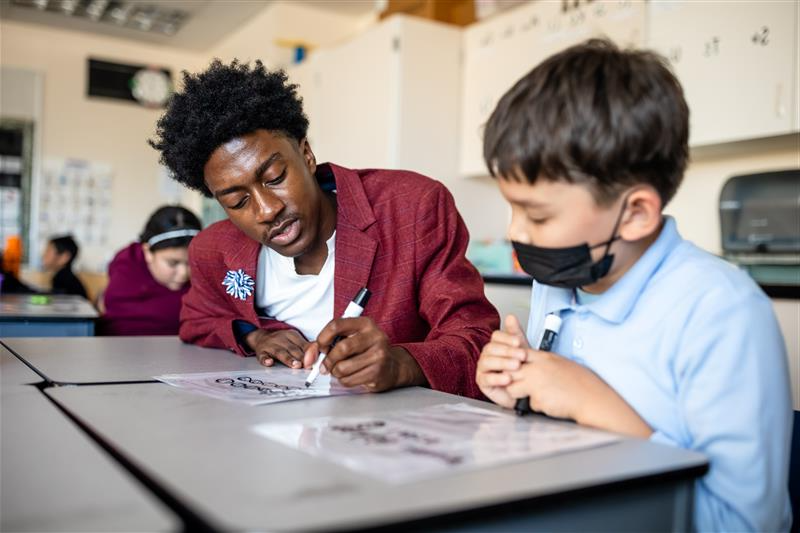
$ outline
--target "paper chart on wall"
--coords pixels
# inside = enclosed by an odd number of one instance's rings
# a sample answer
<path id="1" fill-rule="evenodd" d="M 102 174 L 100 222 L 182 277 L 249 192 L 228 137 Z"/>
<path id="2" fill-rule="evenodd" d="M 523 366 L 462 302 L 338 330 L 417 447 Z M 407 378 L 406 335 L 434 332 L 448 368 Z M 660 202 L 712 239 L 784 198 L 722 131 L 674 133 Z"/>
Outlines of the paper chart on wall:
<path id="1" fill-rule="evenodd" d="M 73 159 L 50 158 L 44 161 L 39 196 L 38 238 L 42 243 L 54 235 L 72 233 L 81 246 L 106 246 L 108 240 L 112 217 L 112 197 L 113 169 L 106 163 Z"/>
<path id="2" fill-rule="evenodd" d="M 292 369 L 285 367 L 267 367 L 263 369 L 251 371 L 228 371 L 201 373 L 160 375 L 153 378 L 162 382 L 179 388 L 219 399 L 252 405 L 260 405 L 311 398 L 358 394 L 366 392 L 364 388 L 346 388 L 329 375 L 320 375 L 311 387 L 306 388 L 304 384 L 308 374 L 308 370 Z"/>
<path id="3" fill-rule="evenodd" d="M 286 423 L 266 423 L 253 427 L 253 431 L 269 439 L 390 483 L 403 483 L 465 470 L 527 460 L 614 443 L 620 439 L 616 435 L 579 426 L 573 423 L 537 417 L 518 417 L 512 414 L 474 407 L 464 403 L 436 405 L 420 409 L 399 411 L 374 416 L 356 417 L 329 417 Z"/>

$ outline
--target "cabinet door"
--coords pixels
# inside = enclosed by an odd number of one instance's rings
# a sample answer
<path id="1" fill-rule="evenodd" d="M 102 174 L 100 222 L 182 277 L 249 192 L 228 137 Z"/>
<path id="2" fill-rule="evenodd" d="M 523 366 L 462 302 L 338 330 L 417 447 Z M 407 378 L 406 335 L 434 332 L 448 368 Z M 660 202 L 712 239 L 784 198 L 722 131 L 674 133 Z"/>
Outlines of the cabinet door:
<path id="1" fill-rule="evenodd" d="M 703 145 L 786 133 L 797 127 L 793 120 L 797 98 L 796 31 L 797 3 L 780 1 L 738 2 L 675 1 L 653 0 L 648 7 L 648 45 L 667 56 L 683 86 L 690 109 L 691 145 Z"/>
<path id="2" fill-rule="evenodd" d="M 464 175 L 484 175 L 488 174 L 483 161 L 483 129 L 488 118 L 496 103 L 488 78 L 493 70 L 491 48 L 493 37 L 491 26 L 484 24 L 476 24 L 465 30 L 463 39 L 464 55 L 462 94 L 461 127 L 459 154 L 459 172 Z"/>
<path id="3" fill-rule="evenodd" d="M 499 100 L 520 78 L 526 74 L 547 55 L 547 49 L 537 40 L 551 14 L 558 12 L 559 4 L 555 2 L 531 2 L 487 21 L 472 25 L 464 31 L 464 65 L 462 81 L 462 114 L 460 157 L 460 173 L 465 176 L 488 175 L 483 159 L 483 128 Z"/>
<path id="4" fill-rule="evenodd" d="M 398 60 L 400 65 L 398 81 L 400 107 L 398 126 L 395 136 L 396 154 L 395 167 L 409 169 L 442 180 L 450 180 L 458 175 L 458 160 L 461 102 L 460 98 L 462 66 L 462 30 L 454 26 L 420 18 L 403 16 L 399 23 L 400 49 Z"/>
<path id="5" fill-rule="evenodd" d="M 614 0 L 589 3 L 585 8 L 588 23 L 591 27 L 593 36 L 609 38 L 623 48 L 641 48 L 645 42 L 645 27 L 646 15 L 645 2 L 632 0 Z"/>
<path id="6" fill-rule="evenodd" d="M 465 55 L 462 109 L 461 150 L 460 148 L 462 173 L 469 175 L 488 175 L 483 156 L 483 133 L 486 123 L 501 97 L 522 74 L 518 64 L 519 58 L 528 55 L 520 50 L 514 50 L 514 22 L 506 16 L 469 29 L 465 33 Z"/>
<path id="7" fill-rule="evenodd" d="M 398 77 L 399 63 L 397 59 L 399 40 L 397 36 L 397 25 L 390 21 L 372 28 L 355 39 L 333 48 L 316 52 L 314 116 L 309 116 L 316 144 L 315 153 L 319 162 L 330 161 L 353 168 L 391 168 L 396 160 L 396 142 L 394 142 L 400 110 Z"/>
<path id="8" fill-rule="evenodd" d="M 464 60 L 460 170 L 463 176 L 487 175 L 482 157 L 483 127 L 500 99 L 518 80 L 549 56 L 592 37 L 605 36 L 623 46 L 640 46 L 643 41 L 645 14 L 643 3 L 627 0 L 614 0 L 575 5 L 571 3 L 549 1 L 531 2 L 487 21 L 470 26 L 464 33 Z"/>
<path id="9" fill-rule="evenodd" d="M 303 98 L 303 109 L 309 120 L 309 128 L 307 137 L 316 155 L 318 148 L 318 133 L 321 124 L 318 110 L 321 97 L 320 89 L 321 85 L 320 58 L 319 54 L 312 54 L 299 64 L 293 65 L 286 69 L 290 82 L 298 85 L 297 93 Z M 320 55 L 324 56 L 324 52 Z"/>

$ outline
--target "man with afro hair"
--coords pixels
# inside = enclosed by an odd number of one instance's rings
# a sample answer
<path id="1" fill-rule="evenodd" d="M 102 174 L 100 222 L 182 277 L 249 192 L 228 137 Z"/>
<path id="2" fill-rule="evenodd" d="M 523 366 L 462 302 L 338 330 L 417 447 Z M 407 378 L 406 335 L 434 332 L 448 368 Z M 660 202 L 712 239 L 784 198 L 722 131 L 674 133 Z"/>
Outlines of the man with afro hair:
<path id="1" fill-rule="evenodd" d="M 480 351 L 500 322 L 497 313 L 485 298 L 481 277 L 464 256 L 469 236 L 449 191 L 439 182 L 409 171 L 348 169 L 331 163 L 318 164 L 307 138 L 308 121 L 296 90 L 283 71 L 269 71 L 257 60 L 254 65 L 214 60 L 206 71 L 193 75 L 184 72 L 184 89 L 175 95 L 158 123 L 156 138 L 150 141 L 177 181 L 219 202 L 229 219 L 211 225 L 194 238 L 189 250 L 193 284 L 182 305 L 180 335 L 184 341 L 255 356 L 267 367 L 279 362 L 293 368 L 310 368 L 321 351 L 328 354 L 323 368 L 346 386 L 364 386 L 374 392 L 415 385 L 472 397 L 481 397 L 473 376 Z M 338 318 L 361 287 L 367 287 L 372 295 L 361 318 Z M 343 339 L 330 348 L 337 335 Z"/>

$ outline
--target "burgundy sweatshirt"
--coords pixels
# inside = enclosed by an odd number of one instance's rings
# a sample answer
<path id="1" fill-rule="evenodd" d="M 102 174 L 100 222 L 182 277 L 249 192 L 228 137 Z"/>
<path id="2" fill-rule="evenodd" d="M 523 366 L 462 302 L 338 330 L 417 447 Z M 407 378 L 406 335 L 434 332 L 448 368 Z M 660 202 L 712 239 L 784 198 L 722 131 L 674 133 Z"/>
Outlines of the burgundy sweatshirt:
<path id="1" fill-rule="evenodd" d="M 182 298 L 189 290 L 189 282 L 179 290 L 174 291 L 159 283 L 153 278 L 146 264 L 141 243 L 133 243 L 118 253 L 109 265 L 109 284 L 104 293 L 105 313 L 98 322 L 98 335 L 177 335 L 179 327 L 179 316 Z"/>

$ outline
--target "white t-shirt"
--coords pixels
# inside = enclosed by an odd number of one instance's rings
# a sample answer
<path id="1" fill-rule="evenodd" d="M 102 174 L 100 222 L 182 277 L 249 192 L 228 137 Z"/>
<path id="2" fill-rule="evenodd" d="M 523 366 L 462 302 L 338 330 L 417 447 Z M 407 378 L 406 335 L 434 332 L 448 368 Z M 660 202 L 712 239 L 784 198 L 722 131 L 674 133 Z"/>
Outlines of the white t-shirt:
<path id="1" fill-rule="evenodd" d="M 267 317 L 289 324 L 297 329 L 310 341 L 315 340 L 322 329 L 333 317 L 334 298 L 335 233 L 326 241 L 328 253 L 325 263 L 318 275 L 301 275 L 296 272 L 293 258 L 283 256 L 263 245 L 258 260 L 258 274 L 256 278 L 256 307 Z"/>

